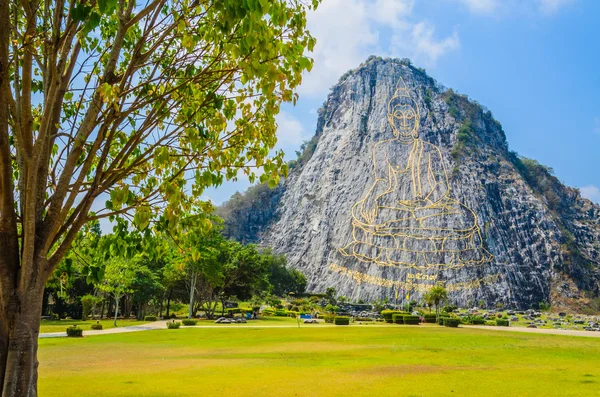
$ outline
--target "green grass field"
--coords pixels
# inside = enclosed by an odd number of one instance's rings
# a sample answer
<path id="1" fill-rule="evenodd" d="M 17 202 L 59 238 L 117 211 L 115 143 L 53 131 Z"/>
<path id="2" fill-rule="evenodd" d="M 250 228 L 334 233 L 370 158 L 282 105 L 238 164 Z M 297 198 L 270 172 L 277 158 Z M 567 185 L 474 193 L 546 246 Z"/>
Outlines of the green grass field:
<path id="1" fill-rule="evenodd" d="M 299 328 L 228 328 L 163 330 L 89 337 L 81 339 L 41 339 L 39 350 L 39 394 L 46 397 L 67 396 L 95 397 L 110 396 L 274 396 L 586 396 L 600 396 L 600 339 L 549 335 L 538 335 L 434 326 L 368 326 L 326 327 L 321 324 Z"/>
<path id="2" fill-rule="evenodd" d="M 91 325 L 96 323 L 98 321 L 103 325 L 103 329 L 114 328 L 113 319 L 107 319 L 103 320 L 85 320 L 87 321 L 79 320 L 41 320 L 40 333 L 66 332 L 66 328 L 72 325 L 76 325 L 85 330 L 90 330 Z M 119 318 L 117 321 L 117 326 L 120 327 L 135 325 L 140 325 L 147 322 L 130 319 L 124 320 Z"/>

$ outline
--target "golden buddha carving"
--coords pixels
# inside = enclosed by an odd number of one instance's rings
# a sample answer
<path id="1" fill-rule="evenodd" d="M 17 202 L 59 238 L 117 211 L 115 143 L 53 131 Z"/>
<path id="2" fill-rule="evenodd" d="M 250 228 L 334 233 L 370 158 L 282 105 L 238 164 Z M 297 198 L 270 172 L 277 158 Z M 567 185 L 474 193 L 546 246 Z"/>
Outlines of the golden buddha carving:
<path id="1" fill-rule="evenodd" d="M 355 258 L 362 262 L 401 268 L 428 269 L 437 267 L 454 268 L 484 264 L 492 260 L 493 256 L 484 248 L 476 214 L 466 206 L 453 198 L 446 169 L 440 149 L 433 144 L 420 139 L 418 135 L 420 116 L 418 104 L 411 97 L 401 78 L 388 105 L 388 121 L 392 128 L 394 137 L 376 143 L 373 149 L 374 183 L 363 198 L 352 207 L 352 242 L 339 250 L 342 255 Z"/>

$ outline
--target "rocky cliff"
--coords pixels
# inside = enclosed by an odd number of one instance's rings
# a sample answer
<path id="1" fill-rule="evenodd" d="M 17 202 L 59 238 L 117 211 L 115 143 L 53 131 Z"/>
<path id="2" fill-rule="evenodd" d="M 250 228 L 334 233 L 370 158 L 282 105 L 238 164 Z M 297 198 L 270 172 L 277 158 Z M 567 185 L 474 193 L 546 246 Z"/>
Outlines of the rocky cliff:
<path id="1" fill-rule="evenodd" d="M 404 61 L 372 57 L 359 67 L 343 76 L 333 88 L 319 113 L 316 134 L 287 179 L 275 190 L 268 192 L 255 187 L 243 201 L 236 197 L 219 210 L 226 220 L 226 233 L 245 241 L 256 241 L 286 255 L 290 264 L 307 274 L 310 291 L 322 291 L 333 285 L 341 295 L 369 300 L 385 297 L 418 299 L 434 284 L 443 283 L 450 293 L 451 300 L 464 306 L 483 299 L 490 304 L 500 302 L 515 307 L 528 307 L 552 300 L 556 304 L 579 302 L 598 296 L 600 283 L 600 207 L 581 197 L 578 191 L 564 186 L 549 169 L 532 160 L 522 158 L 509 150 L 502 127 L 484 107 L 439 85 L 423 71 Z"/>

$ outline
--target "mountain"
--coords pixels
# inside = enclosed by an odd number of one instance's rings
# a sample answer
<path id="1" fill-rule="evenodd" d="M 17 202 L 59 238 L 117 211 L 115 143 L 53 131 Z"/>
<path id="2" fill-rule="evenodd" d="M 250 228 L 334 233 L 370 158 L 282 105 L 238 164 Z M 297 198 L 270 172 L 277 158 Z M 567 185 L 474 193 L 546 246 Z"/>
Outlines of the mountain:
<path id="1" fill-rule="evenodd" d="M 515 308 L 536 307 L 541 301 L 590 309 L 600 301 L 600 206 L 581 197 L 578 190 L 563 185 L 547 167 L 510 151 L 502 127 L 489 110 L 468 98 L 442 86 L 409 61 L 371 57 L 357 68 L 345 74 L 333 88 L 319 113 L 315 137 L 305 145 L 288 178 L 272 191 L 260 185 L 233 197 L 218 210 L 225 220 L 225 233 L 242 241 L 259 243 L 287 256 L 289 264 L 307 274 L 309 291 L 321 292 L 332 285 L 340 294 L 356 299 L 419 299 L 435 283 L 445 284 L 452 302 L 465 306 L 484 300 L 490 305 L 500 302 Z"/>

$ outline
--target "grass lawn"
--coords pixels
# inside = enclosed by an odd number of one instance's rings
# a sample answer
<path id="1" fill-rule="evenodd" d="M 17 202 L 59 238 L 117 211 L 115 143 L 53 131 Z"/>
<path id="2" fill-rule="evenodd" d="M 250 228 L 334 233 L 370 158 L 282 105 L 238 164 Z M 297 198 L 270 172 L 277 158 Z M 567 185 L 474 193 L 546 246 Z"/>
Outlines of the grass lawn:
<path id="1" fill-rule="evenodd" d="M 150 396 L 154 397 L 195 396 L 495 396 L 600 396 L 600 339 L 591 338 L 511 333 L 461 328 L 453 329 L 434 326 L 367 326 L 329 327 L 303 324 L 302 328 L 225 328 L 164 330 L 97 336 L 80 339 L 43 339 L 39 341 L 39 395 L 47 397 L 67 396 L 94 397 Z"/>
<path id="2" fill-rule="evenodd" d="M 41 320 L 40 333 L 62 332 L 66 332 L 66 328 L 72 325 L 76 325 L 85 330 L 90 330 L 91 325 L 96 323 L 98 321 L 103 325 L 103 329 L 114 328 L 113 319 L 107 319 L 103 320 L 89 320 L 85 321 L 81 320 Z M 125 320 L 121 319 L 117 319 L 117 326 L 120 327 L 135 325 L 141 325 L 147 322 L 130 319 Z"/>

